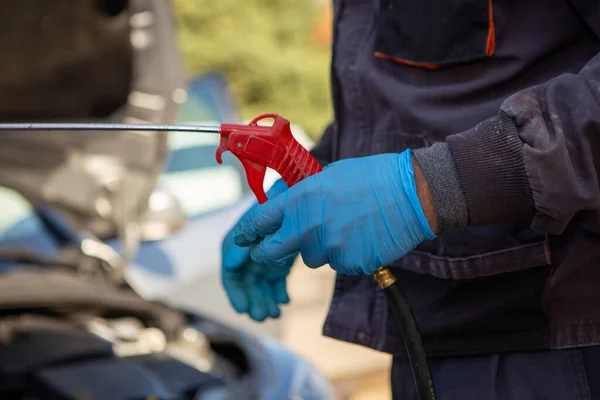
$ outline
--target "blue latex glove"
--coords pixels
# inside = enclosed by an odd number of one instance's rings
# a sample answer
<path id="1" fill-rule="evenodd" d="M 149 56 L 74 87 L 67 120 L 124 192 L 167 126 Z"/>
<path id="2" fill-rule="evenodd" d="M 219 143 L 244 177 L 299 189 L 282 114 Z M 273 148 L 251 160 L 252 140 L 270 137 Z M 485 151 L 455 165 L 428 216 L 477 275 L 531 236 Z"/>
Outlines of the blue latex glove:
<path id="1" fill-rule="evenodd" d="M 234 242 L 232 229 L 224 239 L 222 246 L 222 284 L 234 309 L 239 313 L 247 313 L 253 320 L 262 321 L 268 317 L 278 318 L 280 314 L 279 304 L 287 304 L 289 300 L 286 284 L 286 279 L 295 258 L 291 258 L 285 262 L 274 266 L 253 262 L 250 257 L 251 247 L 238 247 Z M 279 179 L 267 193 L 267 198 L 272 198 L 288 189 L 284 181 Z M 246 215 L 256 208 L 256 203 L 246 214 Z"/>
<path id="2" fill-rule="evenodd" d="M 417 195 L 411 159 L 411 150 L 398 154 L 387 154 L 343 160 L 332 164 L 322 172 L 305 179 L 280 195 L 251 211 L 243 217 L 235 228 L 235 242 L 240 246 L 254 246 L 251 250 L 251 259 L 260 264 L 283 265 L 300 251 L 305 264 L 312 268 L 319 267 L 327 263 L 340 274 L 349 275 L 370 274 L 378 268 L 397 260 L 413 249 L 421 242 L 435 237 L 425 216 Z"/>

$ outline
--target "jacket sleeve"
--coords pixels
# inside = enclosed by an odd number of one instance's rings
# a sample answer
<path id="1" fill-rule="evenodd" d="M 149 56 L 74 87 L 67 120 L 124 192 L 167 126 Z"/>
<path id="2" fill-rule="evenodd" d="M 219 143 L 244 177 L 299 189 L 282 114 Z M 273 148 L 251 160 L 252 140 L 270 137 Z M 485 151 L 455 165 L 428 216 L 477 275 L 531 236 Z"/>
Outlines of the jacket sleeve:
<path id="1" fill-rule="evenodd" d="M 334 123 L 330 123 L 325 129 L 321 137 L 314 147 L 310 151 L 311 155 L 317 160 L 322 167 L 324 167 L 331 163 L 333 159 L 333 140 L 335 125 Z"/>
<path id="2" fill-rule="evenodd" d="M 415 155 L 431 188 L 438 217 L 442 222 L 442 231 L 472 225 L 505 222 L 528 224 L 536 231 L 548 234 L 560 234 L 575 217 L 588 230 L 600 234 L 600 192 L 598 182 L 600 167 L 600 54 L 587 63 L 578 74 L 564 74 L 542 84 L 519 91 L 504 101 L 497 115 L 462 133 L 449 136 L 445 143 L 416 151 Z M 449 204 L 447 192 L 456 193 L 453 204 Z M 445 170 L 439 167 L 445 163 Z"/>

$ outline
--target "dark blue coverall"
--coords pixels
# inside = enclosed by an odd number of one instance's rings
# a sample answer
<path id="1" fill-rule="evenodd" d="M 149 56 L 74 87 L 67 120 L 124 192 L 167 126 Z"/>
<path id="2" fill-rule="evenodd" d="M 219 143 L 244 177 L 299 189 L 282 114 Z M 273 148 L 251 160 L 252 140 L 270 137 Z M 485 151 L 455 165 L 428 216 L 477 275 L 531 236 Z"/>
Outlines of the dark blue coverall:
<path id="1" fill-rule="evenodd" d="M 323 166 L 335 160 L 412 149 L 431 188 L 441 236 L 423 244 L 391 266 L 413 307 L 431 360 L 433 376 L 440 399 L 600 399 L 600 302 L 600 190 L 598 184 L 600 162 L 600 3 L 596 0 L 451 0 L 334 0 L 334 34 L 331 78 L 335 117 L 313 152 Z M 392 377 L 394 399 L 413 399 L 415 394 L 399 331 L 389 316 L 385 299 L 370 276 L 337 276 L 334 295 L 323 333 L 328 336 L 394 354 Z"/>

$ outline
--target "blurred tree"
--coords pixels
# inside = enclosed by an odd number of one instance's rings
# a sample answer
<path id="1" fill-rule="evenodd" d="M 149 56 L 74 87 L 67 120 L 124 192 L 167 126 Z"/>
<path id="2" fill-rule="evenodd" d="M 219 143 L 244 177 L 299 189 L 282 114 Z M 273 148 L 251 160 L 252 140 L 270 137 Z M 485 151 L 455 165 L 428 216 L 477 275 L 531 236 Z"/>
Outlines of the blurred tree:
<path id="1" fill-rule="evenodd" d="M 300 125 L 314 138 L 318 137 L 332 116 L 330 100 L 329 77 L 330 50 L 328 44 L 321 40 L 315 40 L 315 31 L 323 28 L 323 17 L 328 15 L 328 5 L 305 0 L 174 0 L 177 21 L 179 25 L 179 42 L 187 70 L 192 75 L 215 71 L 223 73 L 230 84 L 233 93 L 240 104 L 244 118 L 252 118 L 262 113 L 278 113 L 293 122 Z"/>

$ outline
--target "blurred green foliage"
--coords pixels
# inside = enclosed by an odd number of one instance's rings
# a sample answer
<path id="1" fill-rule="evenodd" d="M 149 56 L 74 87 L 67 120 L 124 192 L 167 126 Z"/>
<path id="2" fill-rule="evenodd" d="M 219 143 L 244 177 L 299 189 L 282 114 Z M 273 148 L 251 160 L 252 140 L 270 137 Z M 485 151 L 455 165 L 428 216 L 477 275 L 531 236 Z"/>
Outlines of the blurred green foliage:
<path id="1" fill-rule="evenodd" d="M 178 26 L 179 43 L 188 73 L 194 75 L 214 71 L 222 72 L 230 84 L 233 93 L 241 107 L 244 118 L 252 118 L 262 113 L 278 113 L 294 123 L 302 126 L 312 138 L 317 138 L 332 118 L 330 99 L 329 76 L 330 48 L 318 44 L 313 39 L 313 32 L 319 9 L 318 2 L 302 0 L 173 0 Z"/>

